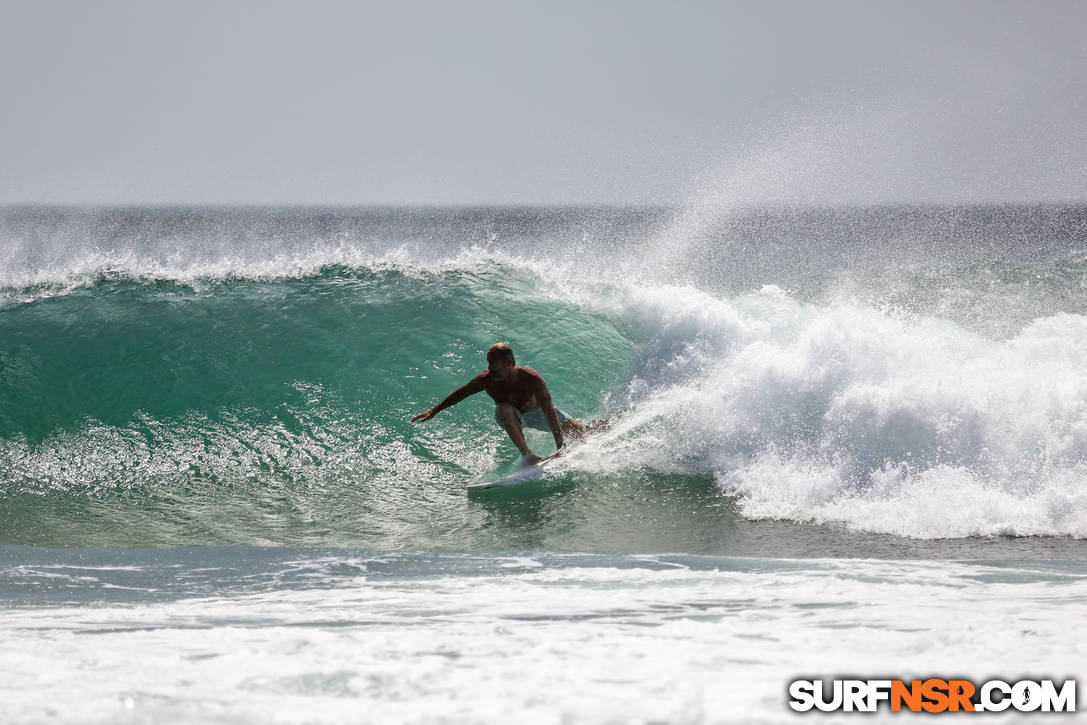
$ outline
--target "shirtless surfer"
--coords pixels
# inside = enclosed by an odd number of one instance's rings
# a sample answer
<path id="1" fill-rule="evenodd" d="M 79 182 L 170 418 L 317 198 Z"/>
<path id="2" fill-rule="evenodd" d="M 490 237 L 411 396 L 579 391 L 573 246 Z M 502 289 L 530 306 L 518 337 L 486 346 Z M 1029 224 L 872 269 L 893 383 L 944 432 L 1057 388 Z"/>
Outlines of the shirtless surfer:
<path id="1" fill-rule="evenodd" d="M 487 353 L 488 369 L 481 372 L 465 385 L 457 389 L 434 407 L 413 417 L 411 422 L 422 422 L 430 419 L 440 411 L 456 404 L 476 393 L 484 391 L 496 402 L 496 417 L 524 458 L 525 465 L 539 463 L 542 459 L 532 453 L 525 441 L 523 426 L 552 432 L 558 452 L 562 451 L 565 435 L 579 438 L 592 431 L 607 424 L 606 420 L 595 421 L 589 426 L 565 415 L 554 406 L 547 386 L 541 375 L 531 368 L 516 365 L 513 351 L 507 343 L 500 343 L 492 346 Z"/>

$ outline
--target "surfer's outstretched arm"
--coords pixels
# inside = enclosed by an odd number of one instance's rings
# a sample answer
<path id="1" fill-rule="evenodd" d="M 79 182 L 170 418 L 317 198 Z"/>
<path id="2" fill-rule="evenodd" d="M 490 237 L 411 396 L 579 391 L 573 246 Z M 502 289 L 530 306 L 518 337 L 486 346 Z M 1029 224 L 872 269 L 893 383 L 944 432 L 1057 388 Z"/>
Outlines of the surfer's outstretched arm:
<path id="1" fill-rule="evenodd" d="M 470 396 L 483 390 L 484 389 L 482 380 L 480 376 L 476 376 L 470 382 L 454 391 L 439 403 L 430 409 L 412 417 L 412 422 L 422 422 L 430 419 L 439 412 L 460 402 Z"/>

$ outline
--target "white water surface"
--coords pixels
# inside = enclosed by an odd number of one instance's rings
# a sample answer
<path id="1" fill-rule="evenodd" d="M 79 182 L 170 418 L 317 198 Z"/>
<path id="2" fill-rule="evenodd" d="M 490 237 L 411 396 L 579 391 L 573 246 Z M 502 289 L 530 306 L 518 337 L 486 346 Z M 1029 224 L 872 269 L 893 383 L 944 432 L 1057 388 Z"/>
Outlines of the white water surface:
<path id="1" fill-rule="evenodd" d="M 99 563 L 23 563 L 4 575 L 70 590 L 67 602 L 6 607 L 0 628 L 0 709 L 6 722 L 259 722 L 710 723 L 795 721 L 786 701 L 787 683 L 795 678 L 846 674 L 865 677 L 967 676 L 971 679 L 1077 676 L 1087 658 L 1087 639 L 1072 634 L 1087 629 L 1087 570 L 1077 564 L 848 560 L 784 560 L 688 556 L 320 554 L 274 561 L 266 567 L 227 573 L 213 562 L 169 565 L 176 592 L 152 585 L 159 564 L 113 567 Z M 213 597 L 187 597 L 182 593 L 218 576 Z M 110 587 L 125 587 L 108 602 L 93 598 Z M 234 594 L 222 592 L 236 573 Z M 886 711 L 868 721 L 891 719 Z"/>

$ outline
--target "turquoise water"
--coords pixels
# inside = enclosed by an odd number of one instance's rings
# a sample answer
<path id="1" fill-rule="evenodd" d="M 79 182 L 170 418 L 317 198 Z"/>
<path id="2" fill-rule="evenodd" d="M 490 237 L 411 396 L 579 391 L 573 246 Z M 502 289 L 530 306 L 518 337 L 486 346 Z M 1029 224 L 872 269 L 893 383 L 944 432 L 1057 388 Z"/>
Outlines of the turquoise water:
<path id="1" fill-rule="evenodd" d="M 17 506 L 2 534 L 10 542 L 67 545 L 254 543 L 355 543 L 395 545 L 384 532 L 390 523 L 408 524 L 412 499 L 462 498 L 464 482 L 491 466 L 516 458 L 493 422 L 493 404 L 480 397 L 425 427 L 411 425 L 410 416 L 438 400 L 484 366 L 480 354 L 500 330 L 515 344 L 548 372 L 554 396 L 573 412 L 592 415 L 629 365 L 632 344 L 604 318 L 544 298 L 533 290 L 533 277 L 513 269 L 409 275 L 397 270 L 331 267 L 309 276 L 265 281 L 217 281 L 201 289 L 162 280 L 104 279 L 62 295 L 25 303 L 7 311 L 0 326 L 8 351 L 1 394 L 6 402 L 3 416 L 5 513 Z M 98 522 L 92 531 L 80 525 L 89 514 Z M 422 546 L 431 534 L 420 530 L 413 544 Z M 202 513 L 199 527 L 190 527 L 194 510 Z M 473 546 L 471 537 L 445 544 Z"/>
<path id="2" fill-rule="evenodd" d="M 14 675 L 3 693 L 17 721 L 460 721 L 776 721 L 790 717 L 781 695 L 790 676 L 851 671 L 864 675 L 1074 673 L 1086 652 L 1065 633 L 1083 625 L 1087 508 L 1087 212 L 1073 207 L 963 209 L 749 210 L 698 218 L 666 209 L 424 210 L 7 209 L 0 223 L 0 605 L 6 611 L 0 667 Z M 495 422 L 491 399 L 478 394 L 422 425 L 409 422 L 485 366 L 484 351 L 499 340 L 544 376 L 559 407 L 580 418 L 610 417 L 614 425 L 553 464 L 544 478 L 517 490 L 468 497 L 464 486 L 517 466 L 517 452 Z M 551 453 L 551 435 L 529 432 L 536 453 Z"/>

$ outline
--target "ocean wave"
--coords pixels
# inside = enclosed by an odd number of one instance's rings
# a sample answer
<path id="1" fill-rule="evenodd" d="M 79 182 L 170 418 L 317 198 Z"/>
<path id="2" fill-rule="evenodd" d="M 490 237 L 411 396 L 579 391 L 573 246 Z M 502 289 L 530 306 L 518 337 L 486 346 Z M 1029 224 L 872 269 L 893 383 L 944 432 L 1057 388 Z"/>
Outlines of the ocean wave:
<path id="1" fill-rule="evenodd" d="M 405 502 L 404 480 L 449 487 L 500 464 L 509 447 L 485 406 L 465 407 L 421 428 L 406 421 L 482 368 L 482 352 L 503 338 L 546 376 L 563 407 L 580 416 L 608 415 L 614 427 L 561 461 L 557 470 L 627 480 L 640 474 L 711 477 L 747 518 L 803 521 L 918 538 L 1025 535 L 1087 537 L 1087 317 L 1081 314 L 1086 257 L 1074 248 L 1037 262 L 1029 258 L 971 267 L 967 278 L 920 262 L 891 270 L 900 286 L 879 293 L 842 284 L 824 295 L 782 284 L 747 285 L 748 277 L 706 282 L 729 258 L 710 258 L 697 273 L 658 275 L 626 247 L 569 241 L 534 248 L 458 238 L 436 246 L 398 237 L 371 244 L 330 234 L 300 241 L 289 236 L 176 250 L 157 237 L 150 252 L 137 244 L 81 247 L 52 257 L 11 252 L 0 278 L 0 468 L 7 493 L 76 496 L 115 491 L 187 492 L 185 511 L 209 503 L 223 487 L 274 490 L 307 508 L 306 491 L 340 491 L 334 481 L 374 480 Z M 984 312 L 989 326 L 965 324 L 947 305 Z M 1002 327 L 999 313 L 1014 305 L 1022 320 Z M 392 509 L 374 503 L 379 518 Z"/>

